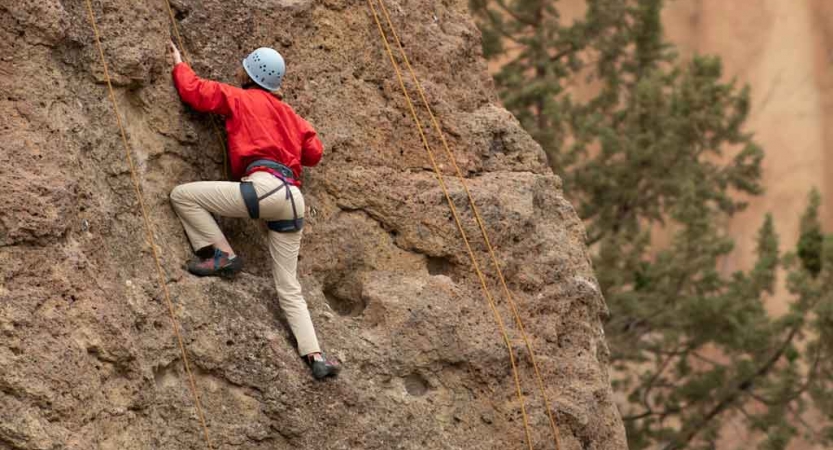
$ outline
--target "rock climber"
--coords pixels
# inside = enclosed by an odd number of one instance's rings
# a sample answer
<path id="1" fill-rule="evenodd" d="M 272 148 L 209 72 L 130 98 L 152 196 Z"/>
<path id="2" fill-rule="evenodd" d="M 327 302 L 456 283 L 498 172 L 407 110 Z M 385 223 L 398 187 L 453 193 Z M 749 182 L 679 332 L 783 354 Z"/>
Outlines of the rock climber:
<path id="1" fill-rule="evenodd" d="M 205 258 L 196 257 L 187 264 L 188 271 L 197 276 L 222 276 L 233 275 L 242 269 L 242 259 L 233 250 L 211 214 L 241 218 L 260 218 L 267 221 L 269 246 L 272 262 L 272 271 L 281 307 L 297 340 L 298 350 L 317 379 L 338 375 L 340 364 L 322 354 L 296 272 L 303 227 L 305 204 L 300 188 L 302 166 L 316 166 L 322 157 L 323 146 L 312 126 L 276 95 L 286 71 L 283 57 L 273 48 L 258 48 L 244 59 L 236 74 L 237 87 L 199 78 L 187 63 L 183 63 L 177 46 L 170 41 L 169 48 L 173 61 L 173 81 L 181 99 L 197 111 L 219 114 L 224 117 L 228 140 L 228 155 L 231 177 L 241 182 L 207 181 L 187 183 L 175 187 L 170 196 L 172 204 L 182 223 L 195 253 L 212 255 Z"/>

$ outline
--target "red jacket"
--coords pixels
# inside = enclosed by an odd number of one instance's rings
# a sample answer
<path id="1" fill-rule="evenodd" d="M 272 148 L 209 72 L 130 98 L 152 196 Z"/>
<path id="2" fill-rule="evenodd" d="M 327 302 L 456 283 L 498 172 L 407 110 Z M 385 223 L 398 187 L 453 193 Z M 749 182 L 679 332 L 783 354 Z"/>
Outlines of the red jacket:
<path id="1" fill-rule="evenodd" d="M 292 108 L 268 92 L 258 89 L 242 89 L 214 81 L 200 79 L 186 63 L 180 63 L 173 68 L 173 79 L 181 99 L 197 111 L 214 113 L 224 116 L 228 140 L 229 161 L 232 179 L 239 179 L 244 176 L 247 165 L 258 159 L 270 159 L 286 165 L 294 172 L 296 181 L 301 179 L 302 166 L 315 166 L 323 155 L 323 147 L 315 131 L 309 123 L 294 112 Z"/>

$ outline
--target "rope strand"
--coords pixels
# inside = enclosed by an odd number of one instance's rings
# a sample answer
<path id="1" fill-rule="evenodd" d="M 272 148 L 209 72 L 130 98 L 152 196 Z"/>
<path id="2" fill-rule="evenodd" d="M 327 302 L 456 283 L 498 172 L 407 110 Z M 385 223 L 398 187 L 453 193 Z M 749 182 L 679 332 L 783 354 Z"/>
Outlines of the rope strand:
<path id="1" fill-rule="evenodd" d="M 379 18 L 372 0 L 367 0 L 372 12 L 387 52 L 395 71 L 401 89 L 403 93 L 412 116 L 417 125 L 417 128 L 437 179 L 451 210 L 454 219 L 465 245 L 487 301 L 498 325 L 509 355 L 513 373 L 517 394 L 520 404 L 526 439 L 529 450 L 533 450 L 530 427 L 525 407 L 525 402 L 521 387 L 517 366 L 511 344 L 502 319 L 496 307 L 492 296 L 463 226 L 455 206 L 451 198 L 443 176 L 439 169 L 433 152 L 424 133 L 422 124 L 417 114 L 404 83 L 399 66 L 394 57 L 386 34 Z"/>
<path id="2" fill-rule="evenodd" d="M 458 179 L 466 193 L 476 222 L 483 238 L 495 270 L 497 274 L 504 293 L 517 324 L 532 364 L 538 386 L 542 396 L 551 426 L 556 447 L 560 450 L 560 435 L 552 411 L 531 343 L 528 338 L 520 315 L 513 297 L 509 289 L 480 214 L 464 177 L 448 144 L 444 134 L 428 101 L 422 86 L 409 60 L 383 0 L 378 0 L 399 49 L 401 56 L 407 67 L 424 105 L 431 119 L 433 126 L 440 138 L 448 158 L 454 168 Z"/>
<path id="3" fill-rule="evenodd" d="M 86 0 L 89 18 L 94 34 L 95 40 L 103 67 L 104 75 L 108 88 L 109 96 L 120 132 L 125 154 L 131 173 L 131 177 L 142 215 L 147 241 L 150 246 L 156 269 L 158 280 L 161 286 L 168 309 L 173 329 L 175 333 L 189 381 L 189 385 L 194 401 L 195 406 L 203 431 L 205 440 L 209 450 L 213 449 L 195 381 L 193 376 L 175 312 L 157 250 L 153 230 L 145 204 L 135 165 L 130 150 L 124 127 L 121 120 L 108 68 L 101 43 L 91 0 Z"/>

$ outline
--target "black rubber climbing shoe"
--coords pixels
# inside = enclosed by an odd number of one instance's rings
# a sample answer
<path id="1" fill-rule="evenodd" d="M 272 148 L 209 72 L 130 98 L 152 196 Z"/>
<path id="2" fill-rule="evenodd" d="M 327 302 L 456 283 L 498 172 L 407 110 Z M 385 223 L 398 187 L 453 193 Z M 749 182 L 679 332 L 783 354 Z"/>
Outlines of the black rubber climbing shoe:
<path id="1" fill-rule="evenodd" d="M 337 360 L 328 358 L 322 353 L 320 354 L 314 354 L 308 355 L 304 358 L 311 369 L 314 377 L 319 380 L 329 377 L 333 377 L 337 376 L 341 369 L 341 365 Z"/>
<path id="2" fill-rule="evenodd" d="M 230 258 L 228 254 L 216 248 L 213 256 L 205 259 L 194 259 L 187 264 L 187 270 L 191 273 L 198 276 L 231 276 L 242 270 L 242 260 L 238 255 Z"/>

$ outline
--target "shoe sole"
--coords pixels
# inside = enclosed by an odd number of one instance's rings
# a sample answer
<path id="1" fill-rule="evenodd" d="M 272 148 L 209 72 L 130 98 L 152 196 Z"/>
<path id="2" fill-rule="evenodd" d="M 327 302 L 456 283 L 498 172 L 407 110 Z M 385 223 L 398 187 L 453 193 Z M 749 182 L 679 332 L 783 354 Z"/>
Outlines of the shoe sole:
<path id="1" fill-rule="evenodd" d="M 320 376 L 316 373 L 313 370 L 313 375 L 315 379 L 320 380 L 322 380 L 331 377 L 336 377 L 341 372 L 341 368 L 340 366 L 336 366 L 336 367 L 331 368 L 328 372 Z"/>
<path id="2" fill-rule="evenodd" d="M 190 267 L 186 267 L 186 270 L 190 273 L 196 276 L 203 277 L 209 277 L 214 276 L 224 278 L 231 278 L 233 277 L 242 270 L 242 264 L 236 265 L 232 264 L 218 269 L 216 271 L 206 272 L 193 271 Z"/>

